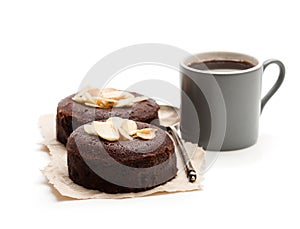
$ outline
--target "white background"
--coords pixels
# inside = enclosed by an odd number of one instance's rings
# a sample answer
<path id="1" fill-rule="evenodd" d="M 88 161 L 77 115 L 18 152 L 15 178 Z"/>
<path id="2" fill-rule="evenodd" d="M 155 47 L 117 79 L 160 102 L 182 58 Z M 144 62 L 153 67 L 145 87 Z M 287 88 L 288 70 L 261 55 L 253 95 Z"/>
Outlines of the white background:
<path id="1" fill-rule="evenodd" d="M 66 228 L 103 228 L 107 227 L 120 228 L 154 228 L 163 226 L 181 228 L 299 228 L 300 196 L 299 177 L 300 173 L 299 130 L 299 58 L 300 46 L 299 24 L 300 18 L 296 1 L 212 1 L 129 1 L 80 1 L 12 1 L 0 2 L 0 33 L 1 119 L 1 162 L 0 166 L 1 190 L 0 204 L 1 212 L 0 228 L 28 227 L 33 228 L 54 228 L 61 224 Z M 214 165 L 205 175 L 204 187 L 203 191 L 133 199 L 114 200 L 64 201 L 56 198 L 40 171 L 49 161 L 48 156 L 37 143 L 42 140 L 37 125 L 39 116 L 46 113 L 55 113 L 58 101 L 77 90 L 81 80 L 89 69 L 104 56 L 120 48 L 131 45 L 148 42 L 163 43 L 176 46 L 192 53 L 215 50 L 237 51 L 251 54 L 262 60 L 269 58 L 278 58 L 284 62 L 287 70 L 286 79 L 282 87 L 267 105 L 261 118 L 260 137 L 256 146 L 244 150 L 222 154 Z M 270 67 L 264 76 L 263 92 L 270 88 L 276 77 L 277 67 Z M 174 77 L 178 77 L 176 72 L 170 72 Z"/>

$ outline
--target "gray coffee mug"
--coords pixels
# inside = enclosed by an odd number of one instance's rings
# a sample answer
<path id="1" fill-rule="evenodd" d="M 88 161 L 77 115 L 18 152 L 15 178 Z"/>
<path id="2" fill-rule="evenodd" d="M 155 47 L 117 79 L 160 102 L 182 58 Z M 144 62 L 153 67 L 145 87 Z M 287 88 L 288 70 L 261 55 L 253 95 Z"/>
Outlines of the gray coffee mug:
<path id="1" fill-rule="evenodd" d="M 259 120 L 260 115 L 265 105 L 278 89 L 284 80 L 285 70 L 283 63 L 278 60 L 272 59 L 266 61 L 262 63 L 255 58 L 245 54 L 228 52 L 210 52 L 206 53 L 201 53 L 188 57 L 180 63 L 181 73 L 181 85 L 182 89 L 181 98 L 181 119 L 180 128 L 183 139 L 189 141 L 196 143 L 206 149 L 214 151 L 220 151 L 235 150 L 245 148 L 255 144 L 258 138 Z M 261 99 L 262 75 L 267 66 L 271 64 L 278 64 L 280 71 L 278 78 L 275 84 L 263 99 Z M 246 68 L 236 66 L 240 63 L 244 63 L 251 64 Z M 195 63 L 203 63 L 201 67 L 195 68 Z M 210 67 L 209 63 L 216 64 L 214 68 Z M 228 62 L 234 65 L 229 67 Z M 195 116 L 192 111 L 197 111 Z M 226 63 L 222 68 L 222 63 Z"/>

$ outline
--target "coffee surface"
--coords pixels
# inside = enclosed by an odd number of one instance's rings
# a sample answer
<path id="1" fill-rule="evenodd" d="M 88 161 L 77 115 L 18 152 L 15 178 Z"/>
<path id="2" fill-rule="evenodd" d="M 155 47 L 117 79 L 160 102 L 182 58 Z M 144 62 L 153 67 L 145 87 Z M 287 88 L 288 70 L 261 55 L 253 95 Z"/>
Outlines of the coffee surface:
<path id="1" fill-rule="evenodd" d="M 197 62 L 189 64 L 188 66 L 195 69 L 202 70 L 213 70 L 224 71 L 241 70 L 245 70 L 253 67 L 256 66 L 249 62 L 241 60 L 242 61 L 230 60 L 208 60 L 210 61 Z"/>

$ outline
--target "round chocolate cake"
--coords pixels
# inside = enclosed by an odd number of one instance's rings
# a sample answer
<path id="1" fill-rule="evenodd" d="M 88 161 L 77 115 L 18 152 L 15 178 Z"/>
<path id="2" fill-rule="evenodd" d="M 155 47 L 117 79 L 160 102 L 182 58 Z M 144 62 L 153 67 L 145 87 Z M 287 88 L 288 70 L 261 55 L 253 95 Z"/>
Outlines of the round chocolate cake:
<path id="1" fill-rule="evenodd" d="M 174 178 L 177 172 L 176 157 L 174 150 L 174 146 L 172 141 L 165 131 L 146 123 L 136 122 L 138 129 L 147 128 L 151 127 L 156 129 L 155 138 L 147 140 L 139 138 L 134 138 L 131 140 L 108 141 L 98 136 L 86 133 L 84 126 L 79 127 L 70 135 L 67 145 L 67 153 L 69 177 L 77 184 L 89 189 L 93 189 L 109 193 L 115 193 L 136 192 L 150 189 L 162 184 Z"/>
<path id="2" fill-rule="evenodd" d="M 67 97 L 59 102 L 57 109 L 56 122 L 56 132 L 57 140 L 65 145 L 67 144 L 67 139 L 73 131 L 80 126 L 89 122 L 96 120 L 103 120 L 113 116 L 130 119 L 135 121 L 139 121 L 149 123 L 154 120 L 158 118 L 158 114 L 159 106 L 153 99 L 149 99 L 145 100 L 135 103 L 131 106 L 122 107 L 104 108 L 93 107 L 77 102 L 72 99 L 75 95 L 75 94 Z M 138 93 L 131 92 L 132 95 L 136 96 L 140 96 Z"/>

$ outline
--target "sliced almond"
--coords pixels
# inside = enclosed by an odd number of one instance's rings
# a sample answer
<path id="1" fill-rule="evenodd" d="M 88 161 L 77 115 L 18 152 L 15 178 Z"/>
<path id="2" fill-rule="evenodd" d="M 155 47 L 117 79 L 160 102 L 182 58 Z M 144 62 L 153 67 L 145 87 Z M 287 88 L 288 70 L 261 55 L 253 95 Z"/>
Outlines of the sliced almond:
<path id="1" fill-rule="evenodd" d="M 119 132 L 121 141 L 122 140 L 132 140 L 132 138 L 129 133 L 128 130 L 128 124 L 126 123 L 133 122 L 136 126 L 136 123 L 135 122 L 130 120 L 124 119 L 117 117 L 112 117 L 108 119 L 107 119 L 106 123 L 107 122 L 113 123 L 112 124 Z M 130 125 L 133 126 L 133 124 Z"/>
<path id="2" fill-rule="evenodd" d="M 123 140 L 132 140 L 133 139 L 127 132 L 127 131 L 122 128 L 118 128 L 119 133 L 120 135 L 120 139 Z"/>
<path id="3" fill-rule="evenodd" d="M 91 103 L 85 102 L 87 103 L 83 103 L 87 106 L 88 106 L 96 108 L 101 108 L 99 105 Z"/>
<path id="4" fill-rule="evenodd" d="M 115 107 L 124 107 L 131 106 L 135 103 L 137 103 L 143 101 L 150 99 L 149 98 L 145 96 L 139 96 L 137 97 L 125 99 L 122 99 L 118 100 L 114 106 Z"/>
<path id="5" fill-rule="evenodd" d="M 124 119 L 117 117 L 111 117 L 105 122 L 111 122 L 113 126 L 117 129 L 119 129 L 124 121 L 126 119 Z"/>
<path id="6" fill-rule="evenodd" d="M 95 106 L 99 107 L 100 108 L 108 108 L 107 104 L 105 104 L 101 101 L 103 100 L 97 99 L 96 104 L 95 102 Z"/>
<path id="7" fill-rule="evenodd" d="M 126 133 L 130 135 L 134 135 L 136 133 L 137 129 L 137 125 L 135 121 L 131 120 L 125 119 L 122 123 L 120 127 L 122 129 L 125 131 L 126 131 Z"/>
<path id="8" fill-rule="evenodd" d="M 89 124 L 85 124 L 84 127 L 84 129 L 87 134 L 94 135 L 98 135 L 93 125 Z"/>
<path id="9" fill-rule="evenodd" d="M 134 98 L 134 97 L 131 93 L 123 91 L 116 90 L 114 91 L 106 92 L 102 92 L 102 97 L 109 99 L 113 99 L 118 100 L 123 99 Z"/>
<path id="10" fill-rule="evenodd" d="M 102 108 L 112 108 L 117 102 L 117 101 L 113 99 L 109 99 L 100 97 L 98 97 L 95 103 Z"/>
<path id="11" fill-rule="evenodd" d="M 143 101 L 150 99 L 149 98 L 145 96 L 140 96 L 133 98 L 133 101 L 131 102 L 136 103 Z"/>
<path id="12" fill-rule="evenodd" d="M 136 97 L 132 94 L 128 92 L 124 91 L 117 90 L 113 88 L 105 88 L 102 90 L 96 88 L 87 87 L 75 95 L 72 99 L 73 100 L 80 103 L 83 103 L 89 106 L 94 107 L 102 108 L 123 107 L 131 106 L 135 103 L 137 103 L 148 99 L 148 97 L 144 96 L 138 96 Z"/>
<path id="13" fill-rule="evenodd" d="M 114 106 L 115 107 L 121 107 L 132 106 L 133 104 L 133 98 L 127 98 L 129 99 L 124 99 L 118 100 Z"/>
<path id="14" fill-rule="evenodd" d="M 108 93 L 113 91 L 117 91 L 117 89 L 111 88 L 104 88 L 104 90 L 103 88 L 101 92 L 104 93 Z"/>
<path id="15" fill-rule="evenodd" d="M 87 92 L 91 95 L 91 96 L 96 97 L 100 96 L 101 92 L 100 89 L 96 88 L 90 88 L 90 90 L 89 88 Z"/>
<path id="16" fill-rule="evenodd" d="M 157 129 L 151 128 L 145 128 L 143 129 L 137 130 L 135 135 L 138 137 L 142 138 L 143 139 L 149 140 L 154 138 L 156 136 L 155 132 L 156 134 Z"/>
<path id="17" fill-rule="evenodd" d="M 87 103 L 96 104 L 97 98 L 97 97 L 90 96 L 92 95 L 88 92 L 84 94 L 83 97 L 84 101 Z"/>
<path id="18" fill-rule="evenodd" d="M 119 134 L 117 130 L 112 124 L 113 123 L 107 122 L 99 122 L 95 121 L 92 123 L 95 129 L 95 130 L 100 137 L 109 141 L 117 141 L 119 138 Z"/>
<path id="19" fill-rule="evenodd" d="M 82 97 L 75 96 L 71 99 L 74 101 L 78 102 L 79 103 L 83 103 L 84 101 L 82 98 Z"/>
<path id="20" fill-rule="evenodd" d="M 117 117 L 112 117 L 103 122 L 95 121 L 90 124 L 88 124 L 84 125 L 84 129 L 88 134 L 95 135 L 99 135 L 100 137 L 109 141 L 126 140 L 132 140 L 134 136 L 135 137 L 138 137 L 147 140 L 153 139 L 156 135 L 155 132 L 156 134 L 157 129 L 153 128 L 149 128 L 139 129 L 138 131 L 136 122 L 132 120 L 124 119 Z"/>
<path id="21" fill-rule="evenodd" d="M 105 106 L 112 107 L 117 103 L 117 101 L 113 99 L 104 99 L 102 100 Z"/>

